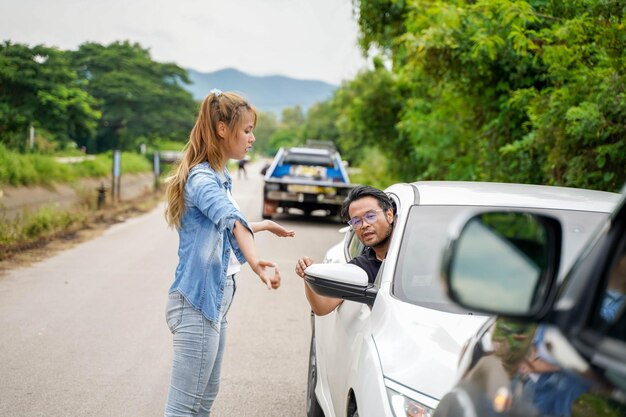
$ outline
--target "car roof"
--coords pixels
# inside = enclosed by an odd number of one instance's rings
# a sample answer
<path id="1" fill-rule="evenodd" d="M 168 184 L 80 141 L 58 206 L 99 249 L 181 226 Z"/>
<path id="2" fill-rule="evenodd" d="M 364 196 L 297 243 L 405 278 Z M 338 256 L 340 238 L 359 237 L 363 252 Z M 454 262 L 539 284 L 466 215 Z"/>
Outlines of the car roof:
<path id="1" fill-rule="evenodd" d="M 285 150 L 289 153 L 297 153 L 313 155 L 324 155 L 326 156 L 331 154 L 331 151 L 327 149 L 315 148 L 293 147 L 294 148 L 289 148 Z"/>
<path id="2" fill-rule="evenodd" d="M 389 187 L 386 191 L 397 195 L 402 202 L 421 205 L 456 205 L 479 206 L 517 207 L 588 211 L 603 212 L 608 213 L 612 212 L 621 196 L 617 193 L 553 186 L 488 182 L 442 181 L 422 181 L 409 184 L 396 184 Z"/>

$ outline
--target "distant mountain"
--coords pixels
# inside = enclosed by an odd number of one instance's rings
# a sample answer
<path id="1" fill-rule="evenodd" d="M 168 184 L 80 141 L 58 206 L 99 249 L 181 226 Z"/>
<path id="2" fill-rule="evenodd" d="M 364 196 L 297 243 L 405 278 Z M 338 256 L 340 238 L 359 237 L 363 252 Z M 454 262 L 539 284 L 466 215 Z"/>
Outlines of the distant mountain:
<path id="1" fill-rule="evenodd" d="M 283 108 L 299 105 L 306 111 L 314 103 L 324 101 L 330 98 L 337 86 L 325 82 L 313 80 L 302 80 L 281 76 L 255 76 L 249 75 L 235 69 L 226 69 L 208 73 L 202 73 L 192 69 L 186 69 L 193 84 L 184 87 L 193 94 L 195 99 L 200 100 L 204 98 L 212 88 L 217 88 L 223 91 L 233 91 L 241 93 L 260 111 L 272 111 L 279 117 Z"/>

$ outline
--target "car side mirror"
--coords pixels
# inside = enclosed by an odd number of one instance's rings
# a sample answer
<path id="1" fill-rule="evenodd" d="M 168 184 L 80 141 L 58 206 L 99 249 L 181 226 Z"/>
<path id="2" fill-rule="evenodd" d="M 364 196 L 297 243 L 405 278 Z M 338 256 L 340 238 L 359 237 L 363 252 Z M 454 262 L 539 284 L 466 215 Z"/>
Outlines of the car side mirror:
<path id="1" fill-rule="evenodd" d="M 448 295 L 454 302 L 468 309 L 520 319 L 536 319 L 545 313 L 547 305 L 554 294 L 561 251 L 561 227 L 559 221 L 550 217 L 530 212 L 507 211 L 505 212 L 486 212 L 475 215 L 453 229 L 443 257 L 442 272 Z"/>
<path id="2" fill-rule="evenodd" d="M 369 284 L 367 273 L 361 268 L 352 264 L 313 264 L 305 269 L 305 280 L 310 287 L 318 294 L 329 297 L 354 301 L 372 305 L 376 297 L 377 291 L 373 284 Z"/>

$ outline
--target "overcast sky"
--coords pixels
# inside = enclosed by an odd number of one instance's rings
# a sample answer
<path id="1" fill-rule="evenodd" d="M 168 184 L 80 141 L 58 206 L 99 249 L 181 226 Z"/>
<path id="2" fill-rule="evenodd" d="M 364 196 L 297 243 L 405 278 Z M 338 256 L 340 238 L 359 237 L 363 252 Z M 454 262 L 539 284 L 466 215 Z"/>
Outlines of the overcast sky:
<path id="1" fill-rule="evenodd" d="M 253 75 L 284 75 L 301 79 L 316 79 L 338 84 L 343 80 L 351 79 L 366 64 L 357 46 L 358 29 L 352 11 L 352 0 L 62 0 L 0 0 L 0 40 L 31 45 L 42 44 L 66 50 L 75 49 L 83 42 L 90 41 L 106 44 L 118 40 L 129 40 L 149 49 L 154 60 L 161 62 L 175 62 L 180 66 L 206 72 L 232 67 Z"/>

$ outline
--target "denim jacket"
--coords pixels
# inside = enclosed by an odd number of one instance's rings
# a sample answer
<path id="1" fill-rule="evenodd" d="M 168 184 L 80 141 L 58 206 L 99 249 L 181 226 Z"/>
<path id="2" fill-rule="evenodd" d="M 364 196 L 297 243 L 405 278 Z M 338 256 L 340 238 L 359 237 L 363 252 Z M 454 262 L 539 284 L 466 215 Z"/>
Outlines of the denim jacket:
<path id="1" fill-rule="evenodd" d="M 178 291 L 186 298 L 188 302 L 214 324 L 219 324 L 219 307 L 222 301 L 226 276 L 231 250 L 242 265 L 246 260 L 234 237 L 233 231 L 236 219 L 252 232 L 242 213 L 235 208 L 226 195 L 227 190 L 231 189 L 232 181 L 227 169 L 222 173 L 216 173 L 206 161 L 195 166 L 190 170 L 184 192 L 184 201 L 185 207 L 179 230 L 179 247 L 178 251 L 179 261 L 175 274 L 175 279 L 168 293 Z"/>

